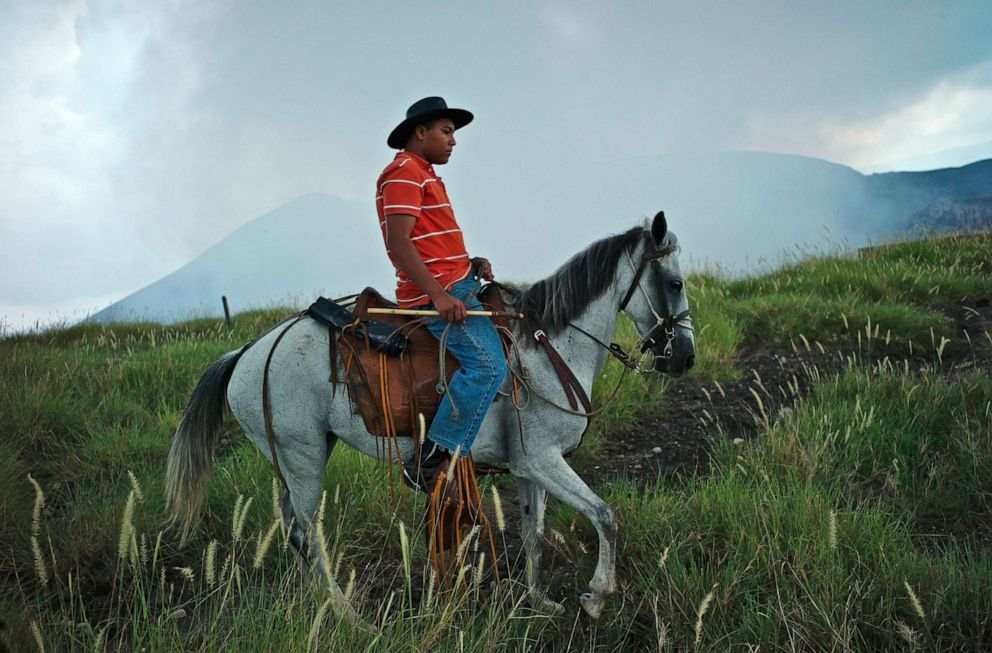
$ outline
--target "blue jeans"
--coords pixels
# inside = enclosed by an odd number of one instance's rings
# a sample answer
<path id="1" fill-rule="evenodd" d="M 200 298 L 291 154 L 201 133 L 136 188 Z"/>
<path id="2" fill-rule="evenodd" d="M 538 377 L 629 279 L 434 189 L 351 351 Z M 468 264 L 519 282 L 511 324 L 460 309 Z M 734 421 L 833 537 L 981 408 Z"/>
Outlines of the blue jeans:
<path id="1" fill-rule="evenodd" d="M 438 317 L 426 324 L 428 329 L 439 341 L 448 326 L 446 349 L 458 360 L 460 367 L 453 375 L 439 404 L 427 435 L 430 440 L 453 452 L 460 447 L 461 455 L 468 455 L 484 418 L 505 376 L 506 364 L 500 339 L 489 317 L 469 316 L 464 325 L 448 322 Z M 467 310 L 483 310 L 483 306 L 474 295 L 469 301 L 465 300 L 475 287 L 476 281 L 471 276 L 454 284 L 449 291 L 451 295 L 463 301 Z M 434 308 L 432 302 L 420 308 Z"/>

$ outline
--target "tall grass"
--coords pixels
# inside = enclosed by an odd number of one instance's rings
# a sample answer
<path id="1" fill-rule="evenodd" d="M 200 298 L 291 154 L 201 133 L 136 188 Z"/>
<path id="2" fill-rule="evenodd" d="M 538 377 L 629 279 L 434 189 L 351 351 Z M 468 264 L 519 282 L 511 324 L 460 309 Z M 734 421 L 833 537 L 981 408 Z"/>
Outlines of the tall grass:
<path id="1" fill-rule="evenodd" d="M 89 325 L 0 338 L 0 510 L 0 620 L 13 650 L 118 650 L 311 649 L 326 650 L 725 650 L 733 648 L 824 650 L 986 649 L 992 646 L 992 564 L 989 554 L 992 389 L 986 372 L 941 378 L 941 356 L 970 351 L 981 371 L 989 358 L 981 333 L 956 333 L 943 309 L 992 295 L 987 236 L 976 239 L 902 244 L 861 261 L 837 256 L 798 261 L 785 270 L 740 281 L 703 273 L 689 278 L 699 366 L 685 381 L 734 379 L 742 347 L 786 348 L 806 341 L 851 351 L 846 373 L 824 381 L 789 413 L 765 416 L 754 444 L 717 447 L 708 477 L 648 485 L 642 492 L 621 481 L 599 489 L 616 509 L 621 525 L 618 556 L 620 592 L 598 623 L 579 614 L 573 593 L 584 590 L 595 561 L 596 536 L 583 518 L 561 504 L 549 507 L 548 578 L 552 596 L 569 607 L 560 619 L 532 612 L 523 601 L 520 561 L 501 559 L 515 571 L 499 589 L 488 588 L 491 560 L 467 559 L 470 594 L 440 597 L 424 574 L 420 498 L 398 503 L 388 490 L 387 469 L 351 451 L 336 451 L 327 468 L 324 531 L 327 565 L 371 629 L 337 618 L 319 578 L 300 573 L 273 504 L 272 468 L 232 421 L 226 424 L 204 517 L 187 549 L 162 525 L 165 516 L 162 481 L 165 456 L 188 394 L 205 365 L 281 320 L 285 311 L 240 314 L 232 331 L 212 319 L 176 325 Z M 594 422 L 582 451 L 591 457 L 609 433 L 657 410 L 672 382 L 630 376 L 609 409 Z M 592 394 L 600 405 L 617 383 L 620 365 L 608 363 Z M 913 365 L 873 364 L 870 353 L 904 354 L 913 349 Z M 629 346 L 637 336 L 622 319 L 615 338 Z"/>

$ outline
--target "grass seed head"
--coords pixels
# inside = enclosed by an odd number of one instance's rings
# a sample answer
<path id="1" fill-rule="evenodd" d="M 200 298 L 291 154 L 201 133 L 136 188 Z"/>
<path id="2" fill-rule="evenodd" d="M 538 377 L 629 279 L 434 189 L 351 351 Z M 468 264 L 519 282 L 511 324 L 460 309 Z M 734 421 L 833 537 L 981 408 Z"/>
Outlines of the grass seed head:
<path id="1" fill-rule="evenodd" d="M 253 563 L 253 568 L 257 569 L 261 567 L 265 555 L 269 548 L 280 525 L 281 521 L 275 519 L 260 541 L 258 545 Z"/>
<path id="2" fill-rule="evenodd" d="M 144 496 L 137 478 L 132 470 L 128 470 L 127 475 L 133 491 L 135 494 L 136 500 L 139 504 L 144 502 Z"/>
<path id="3" fill-rule="evenodd" d="M 232 541 L 237 542 L 241 540 L 245 522 L 254 497 L 249 497 L 247 501 L 244 502 L 241 508 L 240 513 L 236 515 L 233 521 L 232 534 Z"/>
<path id="4" fill-rule="evenodd" d="M 456 553 L 455 560 L 460 560 L 464 559 L 463 557 L 474 539 L 478 536 L 481 530 L 481 526 L 477 524 L 478 525 L 473 526 L 469 532 L 461 542 L 458 547 Z"/>
<path id="5" fill-rule="evenodd" d="M 327 540 L 325 536 L 322 521 L 318 521 L 316 527 L 316 534 L 320 556 L 320 564 L 329 584 L 333 582 L 334 576 L 332 571 L 331 562 L 327 545 Z"/>
<path id="6" fill-rule="evenodd" d="M 920 620 L 926 621 L 926 614 L 922 604 L 909 582 L 904 580 L 904 586 L 914 611 Z"/>
<path id="7" fill-rule="evenodd" d="M 44 640 L 38 623 L 34 619 L 30 623 L 30 628 L 31 632 L 39 651 L 43 653 L 46 651 Z"/>
<path id="8" fill-rule="evenodd" d="M 208 544 L 205 559 L 205 578 L 208 586 L 211 587 L 215 584 L 216 578 L 216 558 L 218 543 L 217 539 L 212 539 Z"/>
<path id="9" fill-rule="evenodd" d="M 142 532 L 140 540 L 140 560 L 143 566 L 147 566 L 149 561 L 149 551 L 147 539 L 146 534 Z"/>
<path id="10" fill-rule="evenodd" d="M 35 570 L 39 581 L 43 586 L 48 584 L 49 576 L 43 553 L 36 535 L 31 535 L 31 543 L 35 566 Z"/>
<path id="11" fill-rule="evenodd" d="M 660 570 L 664 568 L 670 553 L 671 546 L 669 544 L 663 551 L 659 559 L 658 566 Z"/>
<path id="12" fill-rule="evenodd" d="M 32 485 L 35 491 L 35 499 L 32 514 L 32 533 L 35 537 L 40 533 L 41 517 L 45 502 L 45 495 L 39 483 L 28 473 L 27 478 Z"/>
<path id="13" fill-rule="evenodd" d="M 128 557 L 130 547 L 132 539 L 134 508 L 136 499 L 134 491 L 130 490 L 121 523 L 118 544 L 118 551 L 119 559 L 123 560 Z"/>
<path id="14" fill-rule="evenodd" d="M 437 573 L 433 566 L 431 566 L 429 575 L 427 595 L 424 604 L 428 609 L 433 605 L 434 593 L 437 582 Z"/>
<path id="15" fill-rule="evenodd" d="M 473 589 L 477 592 L 481 584 L 484 573 L 486 558 L 485 552 L 484 551 L 479 554 L 473 580 Z"/>
<path id="16" fill-rule="evenodd" d="M 232 536 L 232 540 L 237 541 L 239 536 L 237 533 L 237 524 L 239 520 L 241 510 L 244 500 L 244 495 L 239 494 L 235 503 L 232 515 L 232 528 L 231 532 Z"/>
<path id="17" fill-rule="evenodd" d="M 498 529 L 500 532 L 504 532 L 506 529 L 505 515 L 504 514 L 500 495 L 495 485 L 491 485 L 491 491 L 494 509 L 494 513 Z"/>
<path id="18" fill-rule="evenodd" d="M 455 580 L 454 587 L 462 587 L 465 577 L 467 573 L 471 568 L 470 563 L 465 565 L 461 566 L 459 570 Z"/>
<path id="19" fill-rule="evenodd" d="M 919 641 L 919 634 L 907 624 L 900 620 L 896 620 L 894 623 L 897 634 L 911 647 L 915 648 Z"/>
<path id="20" fill-rule="evenodd" d="M 128 551 L 129 555 L 129 560 L 133 567 L 137 568 L 139 560 L 139 549 L 135 531 L 132 527 L 129 547 Z"/>
<path id="21" fill-rule="evenodd" d="M 356 577 L 356 570 L 352 565 L 349 569 L 349 574 L 348 581 L 345 588 L 344 593 L 344 598 L 346 601 L 351 599 L 354 592 L 355 583 Z"/>
<path id="22" fill-rule="evenodd" d="M 272 512 L 273 518 L 280 521 L 282 517 L 280 484 L 277 478 L 273 477 L 271 484 Z"/>
<path id="23" fill-rule="evenodd" d="M 700 605 L 697 612 L 697 619 L 695 625 L 695 641 L 694 645 L 698 647 L 701 641 L 703 626 L 703 618 L 708 611 L 713 601 L 718 584 L 714 584 L 708 594 L 705 596 Z"/>

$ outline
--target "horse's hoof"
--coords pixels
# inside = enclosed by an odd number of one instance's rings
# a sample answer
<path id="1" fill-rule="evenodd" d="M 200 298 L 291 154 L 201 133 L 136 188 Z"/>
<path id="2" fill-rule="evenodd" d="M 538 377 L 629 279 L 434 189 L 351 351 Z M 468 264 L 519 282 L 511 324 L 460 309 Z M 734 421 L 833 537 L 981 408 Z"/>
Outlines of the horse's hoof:
<path id="1" fill-rule="evenodd" d="M 602 595 L 597 593 L 585 593 L 580 596 L 580 602 L 583 608 L 591 618 L 598 619 L 602 613 L 603 605 L 604 601 Z"/>

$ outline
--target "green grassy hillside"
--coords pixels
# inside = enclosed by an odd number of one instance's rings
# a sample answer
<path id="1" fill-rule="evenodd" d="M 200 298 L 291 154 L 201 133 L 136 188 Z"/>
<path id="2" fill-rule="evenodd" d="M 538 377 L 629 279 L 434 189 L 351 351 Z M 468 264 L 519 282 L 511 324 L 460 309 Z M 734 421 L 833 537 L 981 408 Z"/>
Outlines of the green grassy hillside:
<path id="1" fill-rule="evenodd" d="M 391 497 L 385 468 L 340 447 L 327 467 L 324 529 L 328 564 L 364 618 L 378 629 L 358 628 L 332 618 L 321 590 L 300 574 L 273 515 L 273 471 L 232 420 L 225 429 L 203 520 L 186 548 L 164 524 L 163 475 L 168 446 L 190 392 L 208 363 L 276 324 L 288 311 L 242 313 L 231 331 L 211 319 L 168 327 L 152 324 L 77 327 L 0 338 L 0 617 L 0 638 L 13 650 L 217 650 L 238 647 L 248 650 L 730 650 L 987 650 L 992 647 L 992 311 L 992 236 L 983 235 L 887 246 L 862 259 L 845 255 L 806 259 L 770 274 L 735 281 L 704 273 L 688 279 L 697 341 L 698 368 L 678 382 L 627 377 L 618 400 L 597 420 L 575 460 L 580 467 L 595 463 L 612 436 L 648 418 L 665 418 L 666 397 L 678 386 L 703 388 L 714 403 L 725 384 L 756 374 L 740 363 L 748 352 L 818 355 L 810 390 L 766 386 L 758 374 L 747 411 L 753 431 L 745 443 L 734 444 L 715 429 L 708 473 L 694 476 L 602 480 L 596 488 L 616 509 L 620 522 L 618 565 L 620 588 L 598 623 L 587 619 L 575 600 L 594 568 L 596 539 L 590 524 L 565 506 L 551 504 L 545 559 L 555 596 L 567 604 L 560 618 L 534 613 L 522 601 L 522 569 L 513 532 L 504 533 L 512 578 L 492 591 L 474 556 L 468 593 L 437 598 L 419 572 L 424 549 L 417 525 L 421 502 Z M 609 362 L 593 392 L 600 403 L 615 385 L 620 366 Z M 512 482 L 484 481 L 491 512 L 494 491 L 513 512 Z M 620 323 L 617 338 L 632 342 L 631 325 Z"/>

